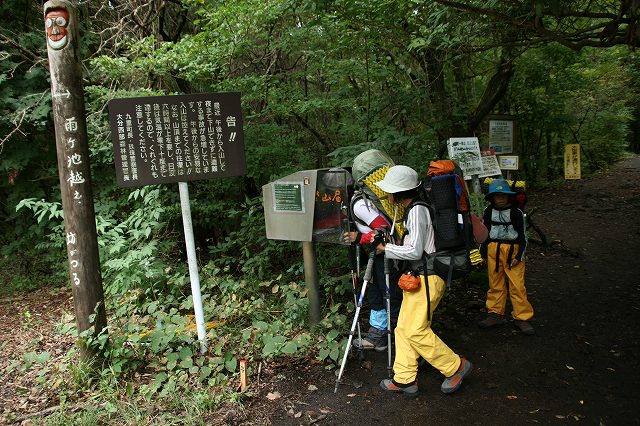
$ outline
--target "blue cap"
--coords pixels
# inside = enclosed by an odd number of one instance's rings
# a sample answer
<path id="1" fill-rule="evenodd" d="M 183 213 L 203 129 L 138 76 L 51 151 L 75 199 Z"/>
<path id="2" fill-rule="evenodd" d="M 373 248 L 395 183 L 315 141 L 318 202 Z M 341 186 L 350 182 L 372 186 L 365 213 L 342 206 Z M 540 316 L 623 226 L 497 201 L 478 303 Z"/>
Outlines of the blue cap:
<path id="1" fill-rule="evenodd" d="M 485 199 L 489 201 L 494 193 L 502 193 L 508 195 L 515 195 L 517 192 L 512 191 L 508 183 L 505 179 L 499 178 L 491 181 L 489 185 L 489 189 L 487 194 L 485 195 Z"/>

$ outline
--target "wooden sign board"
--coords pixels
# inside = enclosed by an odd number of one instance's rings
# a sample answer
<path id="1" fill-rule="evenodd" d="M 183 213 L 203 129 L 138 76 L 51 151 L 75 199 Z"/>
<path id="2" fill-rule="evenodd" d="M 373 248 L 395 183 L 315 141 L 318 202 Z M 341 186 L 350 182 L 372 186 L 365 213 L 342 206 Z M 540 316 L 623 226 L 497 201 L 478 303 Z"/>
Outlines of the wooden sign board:
<path id="1" fill-rule="evenodd" d="M 499 120 L 495 119 L 493 120 L 489 120 L 489 147 L 495 151 L 497 155 L 513 153 L 514 148 L 514 120 Z"/>
<path id="2" fill-rule="evenodd" d="M 517 155 L 511 156 L 502 155 L 498 157 L 498 161 L 500 169 L 505 170 L 518 170 L 519 168 L 519 158 Z"/>
<path id="3" fill-rule="evenodd" d="M 246 171 L 240 93 L 207 93 L 201 94 L 115 99 L 108 103 L 117 180 L 119 187 L 130 187 L 154 184 L 181 182 L 221 177 L 244 175 Z"/>
<path id="4" fill-rule="evenodd" d="M 482 160 L 483 172 L 479 174 L 479 178 L 501 175 L 501 170 L 496 155 L 487 155 L 481 157 Z"/>
<path id="5" fill-rule="evenodd" d="M 580 144 L 569 144 L 565 146 L 564 159 L 564 169 L 565 179 L 581 179 L 580 149 Z"/>
<path id="6" fill-rule="evenodd" d="M 455 161 L 461 167 L 465 179 L 471 179 L 472 176 L 482 173 L 482 163 L 478 138 L 474 137 L 467 137 L 463 138 L 450 138 L 447 143 L 448 152 L 449 158 Z"/>

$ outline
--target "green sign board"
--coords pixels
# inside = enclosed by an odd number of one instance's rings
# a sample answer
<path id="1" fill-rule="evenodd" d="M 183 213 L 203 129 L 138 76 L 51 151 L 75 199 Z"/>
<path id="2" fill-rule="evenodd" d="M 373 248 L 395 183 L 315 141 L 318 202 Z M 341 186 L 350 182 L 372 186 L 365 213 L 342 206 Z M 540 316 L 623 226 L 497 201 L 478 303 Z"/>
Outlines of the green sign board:
<path id="1" fill-rule="evenodd" d="M 303 193 L 303 182 L 274 182 L 273 198 L 273 207 L 275 212 L 294 212 L 305 213 L 305 209 Z"/>

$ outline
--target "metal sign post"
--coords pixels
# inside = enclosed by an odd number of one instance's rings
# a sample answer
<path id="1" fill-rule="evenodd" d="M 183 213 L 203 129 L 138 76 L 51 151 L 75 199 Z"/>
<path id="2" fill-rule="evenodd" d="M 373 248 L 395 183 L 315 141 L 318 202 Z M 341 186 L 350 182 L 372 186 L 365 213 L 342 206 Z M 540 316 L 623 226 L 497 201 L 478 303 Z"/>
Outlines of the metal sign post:
<path id="1" fill-rule="evenodd" d="M 348 208 L 347 180 L 346 171 L 334 171 L 323 169 L 316 169 L 297 172 L 262 186 L 263 194 L 266 234 L 267 238 L 302 242 L 305 283 L 308 289 L 307 296 L 309 300 L 309 322 L 313 327 L 321 321 L 321 309 L 315 242 L 320 242 L 344 245 L 343 234 L 349 231 Z"/>
<path id="2" fill-rule="evenodd" d="M 312 326 L 319 324 L 321 317 L 320 301 L 316 253 L 314 243 L 309 241 L 303 241 L 302 243 L 305 283 L 308 290 L 307 294 L 309 301 L 309 319 Z"/>
<path id="3" fill-rule="evenodd" d="M 206 333 L 204 325 L 204 316 L 202 304 L 200 284 L 192 223 L 188 187 L 186 182 L 178 182 L 180 197 L 186 248 L 194 309 L 198 339 L 200 342 L 202 354 L 207 351 L 206 338 Z"/>
<path id="4" fill-rule="evenodd" d="M 93 327 L 95 337 L 107 324 L 101 275 L 91 180 L 90 162 L 81 73 L 76 13 L 69 1 L 52 0 L 44 3 L 44 14 L 51 81 L 51 87 L 58 167 L 66 237 L 69 271 L 74 303 L 78 334 Z M 80 340 L 80 354 L 83 359 L 88 360 L 96 354 Z"/>
<path id="5" fill-rule="evenodd" d="M 240 93 L 203 93 L 183 95 L 115 99 L 109 102 L 110 121 L 112 132 L 117 181 L 119 186 L 130 187 L 166 183 L 178 183 L 180 197 L 191 286 L 198 339 L 203 353 L 207 351 L 205 325 L 198 271 L 187 181 L 242 175 L 246 172 Z"/>

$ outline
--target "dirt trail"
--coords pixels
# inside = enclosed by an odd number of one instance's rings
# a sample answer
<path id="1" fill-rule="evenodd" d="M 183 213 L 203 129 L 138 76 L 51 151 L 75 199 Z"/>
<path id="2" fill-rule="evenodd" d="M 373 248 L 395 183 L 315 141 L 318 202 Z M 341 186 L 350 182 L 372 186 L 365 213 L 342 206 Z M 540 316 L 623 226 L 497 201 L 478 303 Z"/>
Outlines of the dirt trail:
<path id="1" fill-rule="evenodd" d="M 281 369 L 279 378 L 263 389 L 262 393 L 248 403 L 243 424 L 305 425 L 309 424 L 340 425 L 378 424 L 383 425 L 448 424 L 509 425 L 530 423 L 551 424 L 573 423 L 601 425 L 621 425 L 640 424 L 640 410 L 636 394 L 640 379 L 638 365 L 640 328 L 640 222 L 637 218 L 640 207 L 640 157 L 636 156 L 618 164 L 609 171 L 590 178 L 566 183 L 561 189 L 544 191 L 531 195 L 527 210 L 536 210 L 532 217 L 553 245 L 549 248 L 530 243 L 527 264 L 527 288 L 536 313 L 534 323 L 537 335 L 530 337 L 519 334 L 510 323 L 499 329 L 481 330 L 475 324 L 483 315 L 480 308 L 487 288 L 477 286 L 450 294 L 443 311 L 437 311 L 435 329 L 450 346 L 473 361 L 475 369 L 460 391 L 452 395 L 445 395 L 438 391 L 442 378 L 431 366 L 418 371 L 420 394 L 415 400 L 402 395 L 384 394 L 378 387 L 379 380 L 386 377 L 386 353 L 368 353 L 365 362 L 350 357 L 339 392 L 334 395 L 335 375 L 320 365 Z M 266 392 L 278 391 L 283 397 L 275 401 L 265 400 Z"/>
<path id="2" fill-rule="evenodd" d="M 479 330 L 475 322 L 481 318 L 486 286 L 459 287 L 448 295 L 436 314 L 435 331 L 455 350 L 473 361 L 475 368 L 459 392 L 446 396 L 439 391 L 442 376 L 430 367 L 422 368 L 418 375 L 420 394 L 417 398 L 386 394 L 379 389 L 378 382 L 386 376 L 386 353 L 368 353 L 364 361 L 350 357 L 339 392 L 334 393 L 335 374 L 319 362 L 263 366 L 260 383 L 249 377 L 253 396 L 245 401 L 245 410 L 230 406 L 204 420 L 209 424 L 250 425 L 411 425 L 434 424 L 492 425 L 547 424 L 629 425 L 640 424 L 640 410 L 636 394 L 640 379 L 638 367 L 640 327 L 640 224 L 640 156 L 617 163 L 609 172 L 583 180 L 566 183 L 562 188 L 531 194 L 527 210 L 535 211 L 533 218 L 552 244 L 549 248 L 530 244 L 527 261 L 527 288 L 536 313 L 534 323 L 537 335 L 530 337 L 520 334 L 509 324 L 494 330 Z M 24 352 L 49 350 L 52 358 L 60 358 L 73 344 L 73 339 L 56 333 L 53 328 L 64 311 L 72 311 L 69 292 L 64 289 L 42 289 L 29 294 L 0 300 L 0 371 L 4 371 L 12 359 L 19 359 Z M 34 393 L 35 372 L 24 374 L 15 368 L 12 373 L 0 376 L 0 417 L 4 408 L 17 405 L 23 413 L 38 411 L 58 404 L 55 387 L 44 393 Z M 279 392 L 281 397 L 272 401 L 267 398 L 268 392 Z"/>

